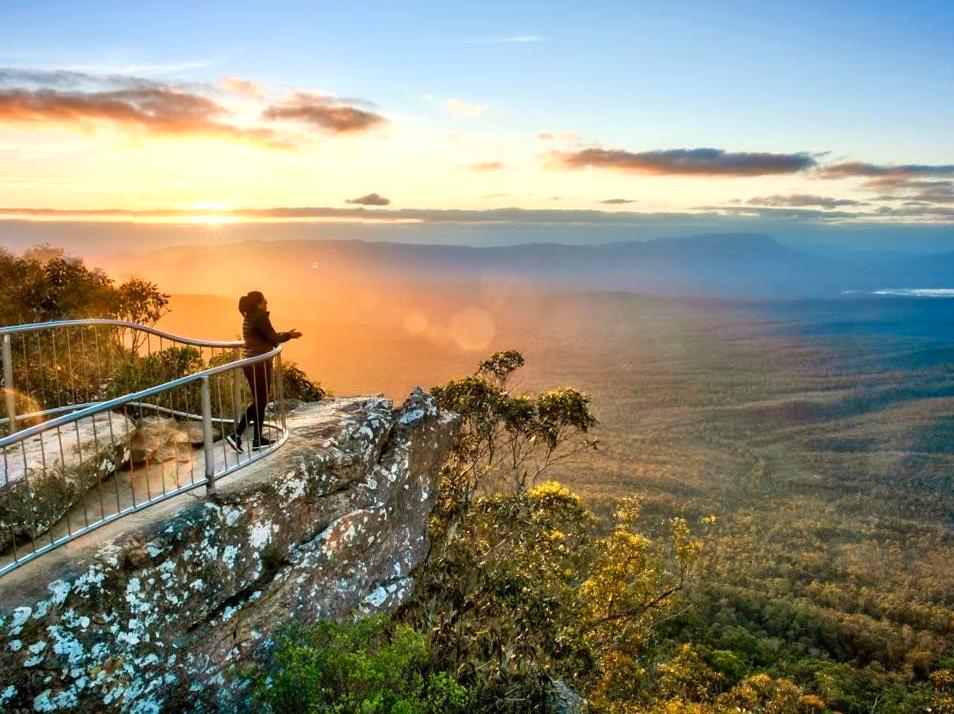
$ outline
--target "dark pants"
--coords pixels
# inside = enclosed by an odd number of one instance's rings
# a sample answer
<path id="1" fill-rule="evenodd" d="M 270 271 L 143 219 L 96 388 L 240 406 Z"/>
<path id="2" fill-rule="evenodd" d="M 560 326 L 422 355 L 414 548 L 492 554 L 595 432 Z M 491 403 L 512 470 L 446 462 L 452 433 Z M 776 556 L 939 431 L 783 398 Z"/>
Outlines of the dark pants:
<path id="1" fill-rule="evenodd" d="M 249 384 L 253 397 L 253 401 L 247 408 L 236 428 L 237 435 L 241 437 L 250 423 L 253 425 L 254 435 L 254 441 L 259 442 L 262 437 L 262 427 L 269 398 L 269 391 L 272 373 L 272 362 L 268 360 L 243 367 L 243 372 Z"/>

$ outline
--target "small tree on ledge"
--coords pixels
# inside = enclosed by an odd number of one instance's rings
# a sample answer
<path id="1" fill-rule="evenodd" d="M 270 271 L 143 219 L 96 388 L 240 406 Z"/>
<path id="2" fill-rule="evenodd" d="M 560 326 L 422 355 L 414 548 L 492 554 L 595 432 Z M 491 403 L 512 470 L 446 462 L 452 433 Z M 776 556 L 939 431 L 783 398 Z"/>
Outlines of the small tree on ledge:
<path id="1" fill-rule="evenodd" d="M 570 458 L 582 450 L 596 448 L 597 441 L 589 437 L 589 432 L 598 425 L 587 395 L 571 387 L 550 390 L 534 396 L 511 394 L 508 387 L 511 376 L 525 363 L 520 352 L 509 350 L 495 353 L 480 363 L 475 374 L 433 388 L 432 392 L 441 408 L 455 412 L 462 417 L 461 433 L 444 472 L 445 506 L 453 505 L 466 510 L 477 492 L 521 494 L 533 487 L 542 473 L 551 465 Z"/>

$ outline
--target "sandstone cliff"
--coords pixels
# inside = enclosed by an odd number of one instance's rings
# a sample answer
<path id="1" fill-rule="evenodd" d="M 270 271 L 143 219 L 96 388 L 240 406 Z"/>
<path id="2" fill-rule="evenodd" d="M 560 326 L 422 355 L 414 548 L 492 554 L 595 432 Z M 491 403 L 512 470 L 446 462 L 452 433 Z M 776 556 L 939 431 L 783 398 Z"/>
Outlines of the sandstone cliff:
<path id="1" fill-rule="evenodd" d="M 426 525 L 435 494 L 437 472 L 454 437 L 454 417 L 438 410 L 429 396 L 418 391 L 397 411 L 383 398 L 340 399 L 302 406 L 289 417 L 290 442 L 272 456 L 219 482 L 214 497 L 198 490 L 119 521 L 27 565 L 0 580 L 0 711 L 161 711 L 234 709 L 244 702 L 242 669 L 256 658 L 267 656 L 270 637 L 285 622 L 393 609 L 412 589 L 411 569 L 427 554 Z"/>

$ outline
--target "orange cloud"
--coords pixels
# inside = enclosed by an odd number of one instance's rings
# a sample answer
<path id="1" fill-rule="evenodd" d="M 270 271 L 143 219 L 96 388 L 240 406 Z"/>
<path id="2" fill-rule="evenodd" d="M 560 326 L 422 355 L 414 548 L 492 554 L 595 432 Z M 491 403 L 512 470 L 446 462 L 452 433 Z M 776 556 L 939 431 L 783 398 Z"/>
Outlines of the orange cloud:
<path id="1" fill-rule="evenodd" d="M 384 117 L 371 111 L 359 108 L 334 97 L 306 92 L 297 92 L 287 101 L 267 107 L 261 116 L 271 120 L 288 120 L 300 122 L 333 133 L 351 133 L 365 131 L 386 122 Z"/>
<path id="2" fill-rule="evenodd" d="M 149 85 L 140 87 L 102 91 L 63 91 L 52 89 L 0 89 L 0 123 L 17 124 L 46 124 L 79 126 L 103 122 L 164 135 L 199 135 L 251 141 L 271 146 L 288 145 L 278 134 L 268 128 L 249 128 L 239 127 L 222 120 L 229 115 L 226 109 L 216 102 L 206 97 L 165 86 Z"/>

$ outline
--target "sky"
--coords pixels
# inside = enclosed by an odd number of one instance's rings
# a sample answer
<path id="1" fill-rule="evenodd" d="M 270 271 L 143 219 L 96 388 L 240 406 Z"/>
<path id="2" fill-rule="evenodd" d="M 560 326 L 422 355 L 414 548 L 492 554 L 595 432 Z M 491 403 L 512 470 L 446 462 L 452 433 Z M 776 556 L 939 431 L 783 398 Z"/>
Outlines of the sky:
<path id="1" fill-rule="evenodd" d="M 35 220 L 238 221 L 377 221 L 480 223 L 506 216 L 519 222 L 609 222 L 707 218 L 834 226 L 954 223 L 954 5 L 946 2 L 387 2 L 44 2 L 0 0 L 0 216 Z"/>

